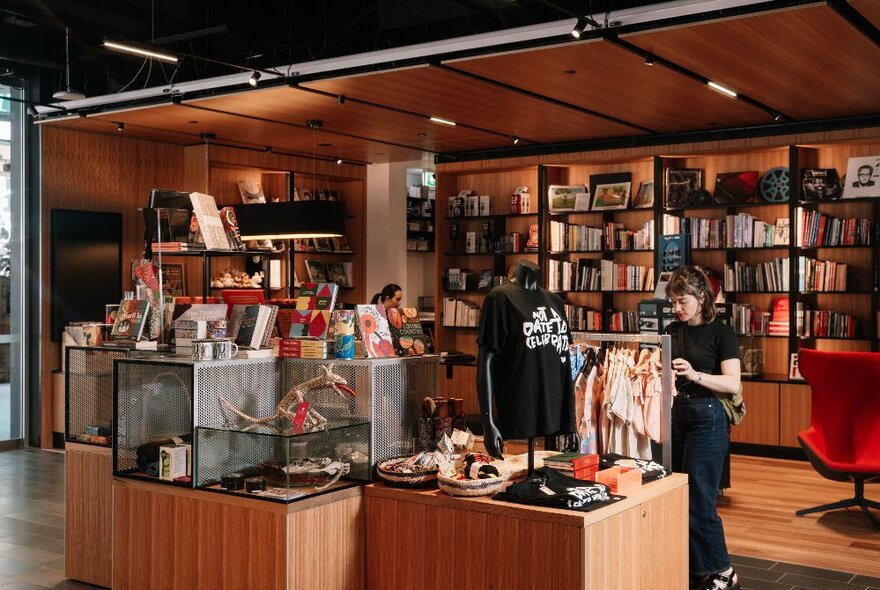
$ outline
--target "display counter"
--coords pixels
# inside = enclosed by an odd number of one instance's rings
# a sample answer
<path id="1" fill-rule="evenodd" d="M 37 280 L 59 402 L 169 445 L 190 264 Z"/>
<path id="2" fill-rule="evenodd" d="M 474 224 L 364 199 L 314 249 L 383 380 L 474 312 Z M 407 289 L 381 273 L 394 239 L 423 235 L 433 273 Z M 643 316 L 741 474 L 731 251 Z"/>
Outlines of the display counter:
<path id="1" fill-rule="evenodd" d="M 357 590 L 363 588 L 365 530 L 362 486 L 356 485 L 288 504 L 261 501 L 252 498 L 168 486 L 128 479 L 113 478 L 113 589 L 118 590 L 149 588 L 223 589 L 334 590 Z"/>
<path id="2" fill-rule="evenodd" d="M 112 495 L 112 463 L 111 448 L 99 445 L 67 442 L 65 462 L 65 577 L 110 588 L 112 563 L 111 555 L 112 525 L 111 499 Z"/>
<path id="3" fill-rule="evenodd" d="M 487 498 L 454 498 L 438 490 L 421 491 L 393 488 L 378 482 L 365 487 L 367 539 L 367 589 L 388 590 L 467 588 L 621 590 L 640 588 L 680 590 L 688 584 L 688 503 L 686 474 L 674 474 L 646 485 L 619 502 L 587 513 L 501 502 Z"/>

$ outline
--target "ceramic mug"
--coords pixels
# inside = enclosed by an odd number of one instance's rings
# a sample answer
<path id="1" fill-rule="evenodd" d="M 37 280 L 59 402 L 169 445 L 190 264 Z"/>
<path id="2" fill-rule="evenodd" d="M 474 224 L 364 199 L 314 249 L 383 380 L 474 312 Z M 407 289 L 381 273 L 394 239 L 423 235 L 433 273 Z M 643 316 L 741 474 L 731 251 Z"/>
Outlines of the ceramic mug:
<path id="1" fill-rule="evenodd" d="M 227 321 L 224 319 L 220 320 L 211 320 L 207 322 L 207 336 L 212 339 L 224 339 L 227 335 Z"/>
<path id="2" fill-rule="evenodd" d="M 238 353 L 239 347 L 230 339 L 215 339 L 213 342 L 213 358 L 219 360 L 224 360 L 233 358 Z"/>
<path id="3" fill-rule="evenodd" d="M 213 341 L 209 339 L 194 339 L 192 342 L 192 360 L 199 361 L 210 360 L 214 358 L 214 348 Z"/>

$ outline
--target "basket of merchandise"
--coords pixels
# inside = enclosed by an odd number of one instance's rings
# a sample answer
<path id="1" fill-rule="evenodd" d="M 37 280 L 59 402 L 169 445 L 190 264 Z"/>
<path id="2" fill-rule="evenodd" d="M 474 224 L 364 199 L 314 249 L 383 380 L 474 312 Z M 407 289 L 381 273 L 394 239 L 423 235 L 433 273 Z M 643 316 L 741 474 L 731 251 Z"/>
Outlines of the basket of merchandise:
<path id="1" fill-rule="evenodd" d="M 473 497 L 493 495 L 503 490 L 508 480 L 505 474 L 501 473 L 495 466 L 490 464 L 492 458 L 482 453 L 469 453 L 465 457 L 461 467 L 452 477 L 440 473 L 437 479 L 440 489 L 449 495 L 461 497 Z"/>
<path id="2" fill-rule="evenodd" d="M 435 485 L 438 475 L 438 468 L 433 453 L 422 452 L 416 455 L 395 457 L 382 461 L 377 464 L 376 470 L 378 477 L 390 485 L 397 487 L 425 487 Z"/>

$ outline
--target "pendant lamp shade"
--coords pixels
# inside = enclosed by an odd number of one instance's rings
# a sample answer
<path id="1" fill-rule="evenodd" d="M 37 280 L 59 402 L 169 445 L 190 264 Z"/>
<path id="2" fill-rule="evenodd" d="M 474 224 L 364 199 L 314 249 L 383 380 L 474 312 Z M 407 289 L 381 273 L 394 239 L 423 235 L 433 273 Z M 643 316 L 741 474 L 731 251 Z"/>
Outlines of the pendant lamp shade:
<path id="1" fill-rule="evenodd" d="M 345 210 L 344 203 L 337 201 L 292 201 L 245 205 L 235 205 L 234 209 L 242 240 L 256 240 L 322 238 L 342 236 L 345 232 Z"/>

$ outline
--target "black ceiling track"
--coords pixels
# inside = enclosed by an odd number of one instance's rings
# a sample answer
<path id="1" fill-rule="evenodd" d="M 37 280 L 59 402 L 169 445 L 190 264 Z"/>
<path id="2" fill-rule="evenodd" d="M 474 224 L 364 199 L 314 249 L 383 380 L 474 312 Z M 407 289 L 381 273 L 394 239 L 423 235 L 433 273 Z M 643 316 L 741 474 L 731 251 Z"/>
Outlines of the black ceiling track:
<path id="1" fill-rule="evenodd" d="M 827 3 L 830 7 L 876 45 L 880 48 L 880 30 L 869 20 L 865 17 L 848 2 L 844 0 L 828 0 Z"/>
<path id="2" fill-rule="evenodd" d="M 657 131 L 635 123 L 570 103 L 544 95 L 476 74 L 447 65 L 434 62 L 431 66 L 491 85 L 544 102 L 558 106 L 587 115 L 652 134 Z"/>
<path id="3" fill-rule="evenodd" d="M 508 158 L 515 158 L 617 149 L 718 141 L 852 129 L 880 127 L 880 113 L 870 115 L 822 120 L 778 123 L 744 127 L 651 135 L 569 142 L 518 147 L 510 147 L 462 152 L 442 153 L 435 156 L 435 164 Z"/>

